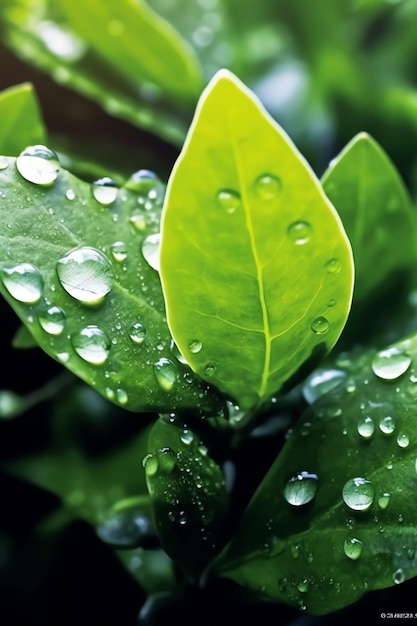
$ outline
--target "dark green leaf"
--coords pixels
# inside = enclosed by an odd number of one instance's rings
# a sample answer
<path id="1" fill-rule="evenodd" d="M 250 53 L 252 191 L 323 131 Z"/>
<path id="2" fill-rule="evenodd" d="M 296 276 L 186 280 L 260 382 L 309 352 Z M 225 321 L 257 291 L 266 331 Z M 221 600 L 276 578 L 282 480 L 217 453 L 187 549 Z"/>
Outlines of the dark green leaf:
<path id="1" fill-rule="evenodd" d="M 188 367 L 178 362 L 171 349 L 171 338 L 164 318 L 164 306 L 158 272 L 145 261 L 156 248 L 155 236 L 159 226 L 159 215 L 163 192 L 162 183 L 153 175 L 145 172 L 145 190 L 134 192 L 102 184 L 92 187 L 59 168 L 56 161 L 37 157 L 19 157 L 22 171 L 27 178 L 47 182 L 56 177 L 49 187 L 28 182 L 17 170 L 15 159 L 7 158 L 8 167 L 0 172 L 2 230 L 0 235 L 1 291 L 42 348 L 110 400 L 131 410 L 172 410 L 183 407 L 209 409 L 213 406 L 214 395 L 207 392 L 207 386 L 195 379 Z M 45 155 L 45 149 L 37 147 L 39 153 Z"/>
<path id="2" fill-rule="evenodd" d="M 195 371 L 234 398 L 243 409 L 253 408 L 279 390 L 303 367 L 309 367 L 333 346 L 344 326 L 350 306 L 353 278 L 352 258 L 349 243 L 337 214 L 322 192 L 319 182 L 291 141 L 238 79 L 225 70 L 217 74 L 202 96 L 187 141 L 169 180 L 162 222 L 161 275 L 171 331 L 182 353 Z"/>
<path id="3" fill-rule="evenodd" d="M 417 514 L 415 506 L 417 441 L 417 335 L 383 351 L 360 356 L 361 370 L 357 375 L 349 376 L 306 411 L 249 504 L 236 535 L 215 566 L 216 571 L 275 600 L 292 604 L 313 613 L 322 614 L 337 610 L 355 601 L 368 591 L 401 583 L 417 574 Z"/>
<path id="4" fill-rule="evenodd" d="M 32 85 L 28 84 L 21 84 L 5 90 L 0 93 L 0 115 L 1 119 L 0 132 L 0 149 L 1 153 L 13 156 L 19 154 L 27 145 L 32 144 L 45 143 L 46 139 L 46 131 L 44 127 L 39 105 Z"/>

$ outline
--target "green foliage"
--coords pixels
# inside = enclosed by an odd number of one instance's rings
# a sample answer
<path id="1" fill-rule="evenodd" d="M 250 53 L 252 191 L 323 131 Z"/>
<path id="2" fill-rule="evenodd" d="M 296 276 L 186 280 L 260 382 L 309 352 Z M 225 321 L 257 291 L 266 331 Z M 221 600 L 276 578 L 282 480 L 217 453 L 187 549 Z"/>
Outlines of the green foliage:
<path id="1" fill-rule="evenodd" d="M 0 130 L 0 140 L 1 152 L 6 155 L 15 155 L 20 153 L 28 144 L 40 144 L 45 143 L 47 137 L 37 99 L 33 86 L 28 83 L 12 87 L 0 93 L 0 112 L 2 123 Z"/>

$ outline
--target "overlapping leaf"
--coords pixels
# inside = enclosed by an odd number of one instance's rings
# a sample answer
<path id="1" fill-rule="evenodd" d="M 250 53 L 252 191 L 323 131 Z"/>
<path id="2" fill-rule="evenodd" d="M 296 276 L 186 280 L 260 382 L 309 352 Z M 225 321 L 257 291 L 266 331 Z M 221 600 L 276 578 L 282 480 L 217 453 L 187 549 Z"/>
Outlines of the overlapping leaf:
<path id="1" fill-rule="evenodd" d="M 46 131 L 44 127 L 42 117 L 37 99 L 32 85 L 27 83 L 15 86 L 5 90 L 0 93 L 0 115 L 1 119 L 0 130 L 0 153 L 10 155 L 18 155 L 27 145 L 34 144 L 45 143 L 46 139 Z"/>

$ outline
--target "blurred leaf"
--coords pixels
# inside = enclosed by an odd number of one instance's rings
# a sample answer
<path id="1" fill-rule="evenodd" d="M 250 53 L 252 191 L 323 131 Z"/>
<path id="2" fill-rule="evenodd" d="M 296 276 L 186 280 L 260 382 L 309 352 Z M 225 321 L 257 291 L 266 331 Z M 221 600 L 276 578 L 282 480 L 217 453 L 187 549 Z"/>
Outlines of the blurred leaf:
<path id="1" fill-rule="evenodd" d="M 236 535 L 216 563 L 214 571 L 275 600 L 288 603 L 314 614 L 322 614 L 337 610 L 355 601 L 367 592 L 401 583 L 417 574 L 417 514 L 414 502 L 416 480 L 417 432 L 417 336 L 415 335 L 387 349 L 361 357 L 361 372 L 348 377 L 321 398 L 306 411 L 249 504 Z"/>
<path id="2" fill-rule="evenodd" d="M 309 367 L 333 346 L 344 326 L 350 306 L 353 272 L 350 246 L 338 216 L 324 195 L 316 178 L 291 141 L 246 88 L 234 75 L 221 70 L 202 95 L 188 138 L 168 183 L 161 233 L 161 276 L 166 303 L 168 322 L 175 340 L 187 361 L 198 374 L 232 396 L 243 409 L 254 408 L 283 387 L 304 367 Z"/>
<path id="3" fill-rule="evenodd" d="M 6 154 L 12 156 L 19 154 L 27 145 L 31 144 L 44 143 L 46 140 L 46 132 L 33 85 L 26 83 L 5 90 L 0 93 L 0 114 L 1 118 L 0 135 L 0 150 L 2 154 Z"/>
<path id="4" fill-rule="evenodd" d="M 3 228 L 0 237 L 1 291 L 43 349 L 113 402 L 131 410 L 173 410 L 178 407 L 213 409 L 218 401 L 187 367 L 178 362 L 171 350 L 171 339 L 165 320 L 164 306 L 158 273 L 147 261 L 154 263 L 157 256 L 157 234 L 164 187 L 154 174 L 143 170 L 134 184 L 136 192 L 103 184 L 90 186 L 61 169 L 55 160 L 36 156 L 24 156 L 6 160 L 8 166 L 0 172 L 0 188 L 2 196 Z M 48 157 L 52 152 L 38 146 L 30 152 Z M 26 179 L 51 183 L 50 188 Z"/>

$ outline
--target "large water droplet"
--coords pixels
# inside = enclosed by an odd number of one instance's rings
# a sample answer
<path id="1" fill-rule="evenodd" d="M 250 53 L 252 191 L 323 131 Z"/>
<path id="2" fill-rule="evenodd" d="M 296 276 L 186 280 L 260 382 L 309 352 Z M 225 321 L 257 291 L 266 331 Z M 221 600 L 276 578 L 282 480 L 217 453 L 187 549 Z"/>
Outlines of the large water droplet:
<path id="1" fill-rule="evenodd" d="M 109 339 L 102 329 L 94 325 L 89 325 L 78 332 L 73 334 L 71 338 L 72 344 L 75 351 L 81 358 L 89 363 L 96 365 L 101 365 L 107 360 L 111 344 Z"/>
<path id="2" fill-rule="evenodd" d="M 408 446 L 410 442 L 408 434 L 404 433 L 399 433 L 397 437 L 397 443 L 399 447 L 404 448 L 408 447 Z"/>
<path id="3" fill-rule="evenodd" d="M 139 344 L 143 343 L 144 340 L 146 336 L 146 329 L 140 322 L 136 322 L 131 325 L 129 332 L 129 335 L 131 339 L 134 343 Z"/>
<path id="4" fill-rule="evenodd" d="M 116 200 L 118 192 L 117 186 L 115 182 L 112 178 L 108 177 L 103 177 L 93 182 L 91 187 L 92 193 L 95 199 L 101 204 L 107 206 L 112 204 Z"/>
<path id="5" fill-rule="evenodd" d="M 391 347 L 377 353 L 373 359 L 372 364 L 372 371 L 380 378 L 386 380 L 395 380 L 407 371 L 412 361 L 411 357 L 402 349 L 395 347 Z"/>
<path id="6" fill-rule="evenodd" d="M 164 358 L 160 358 L 154 365 L 154 371 L 155 377 L 160 387 L 165 391 L 171 391 L 175 385 L 177 381 L 178 371 L 174 363 L 170 359 Z"/>
<path id="7" fill-rule="evenodd" d="M 309 242 L 312 234 L 312 227 L 308 222 L 304 221 L 296 221 L 289 225 L 287 230 L 287 234 L 291 241 L 297 245 L 303 245 Z"/>
<path id="8" fill-rule="evenodd" d="M 323 334 L 327 333 L 330 327 L 330 325 L 328 321 L 325 317 L 321 316 L 315 318 L 311 324 L 311 328 L 315 334 Z"/>
<path id="9" fill-rule="evenodd" d="M 271 174 L 263 174 L 256 179 L 254 183 L 254 191 L 256 195 L 260 198 L 265 201 L 270 201 L 276 198 L 280 194 L 282 186 L 281 180 L 277 177 Z"/>
<path id="10" fill-rule="evenodd" d="M 110 247 L 111 254 L 115 261 L 119 263 L 121 263 L 125 261 L 127 257 L 128 253 L 128 251 L 127 247 L 125 243 L 121 241 L 115 241 Z"/>
<path id="11" fill-rule="evenodd" d="M 284 488 L 284 497 L 288 503 L 295 507 L 302 506 L 313 500 L 316 494 L 318 486 L 318 479 L 317 475 L 306 471 L 302 471 L 289 479 Z"/>
<path id="12" fill-rule="evenodd" d="M 39 314 L 39 323 L 42 328 L 46 332 L 51 335 L 59 335 L 63 332 L 65 325 L 66 320 L 64 311 L 60 307 L 56 306 L 52 306 L 47 309 Z"/>
<path id="13" fill-rule="evenodd" d="M 160 267 L 160 233 L 156 233 L 147 236 L 144 240 L 142 244 L 142 252 L 143 256 L 146 261 L 154 270 L 159 271 Z"/>
<path id="14" fill-rule="evenodd" d="M 183 429 L 180 435 L 180 438 L 182 442 L 186 445 L 190 445 L 194 440 L 194 436 L 193 432 L 188 429 L 184 428 L 186 429 Z"/>
<path id="15" fill-rule="evenodd" d="M 81 247 L 70 252 L 59 260 L 56 267 L 58 277 L 63 287 L 69 295 L 85 304 L 96 304 L 101 302 L 110 291 L 112 286 L 113 272 L 112 266 L 108 258 L 102 252 L 90 247 Z"/>
<path id="16" fill-rule="evenodd" d="M 188 345 L 189 349 L 191 353 L 196 354 L 200 352 L 202 348 L 202 342 L 198 340 L 194 339 L 196 340 L 191 340 Z"/>
<path id="17" fill-rule="evenodd" d="M 241 207 L 241 198 L 240 194 L 236 191 L 228 189 L 223 189 L 218 192 L 217 197 L 218 202 L 220 205 L 227 213 L 232 214 Z"/>
<path id="18" fill-rule="evenodd" d="M 360 420 L 357 426 L 357 430 L 360 436 L 366 439 L 370 439 L 373 435 L 375 431 L 375 426 L 373 421 L 371 417 L 367 416 Z"/>
<path id="19" fill-rule="evenodd" d="M 343 499 L 347 506 L 353 510 L 360 511 L 365 511 L 370 508 L 374 500 L 375 492 L 374 487 L 370 481 L 361 477 L 357 477 L 347 481 L 343 487 L 342 494 Z"/>
<path id="20" fill-rule="evenodd" d="M 60 168 L 59 160 L 57 154 L 45 146 L 41 145 L 34 145 L 26 148 L 16 159 L 16 167 L 22 177 L 26 180 L 32 183 L 43 186 L 49 186 L 54 183 L 58 176 Z"/>
<path id="21" fill-rule="evenodd" d="M 405 576 L 404 571 L 400 568 L 399 568 L 393 572 L 393 580 L 394 584 L 402 584 L 405 580 Z"/>
<path id="22" fill-rule="evenodd" d="M 361 555 L 363 548 L 363 543 L 358 539 L 353 537 L 345 540 L 344 545 L 344 549 L 345 555 L 349 558 L 353 560 L 357 560 Z"/>
<path id="23" fill-rule="evenodd" d="M 38 269 L 34 265 L 27 263 L 22 263 L 15 265 L 5 265 L 0 268 L 1 277 L 4 285 L 11 296 L 20 302 L 27 304 L 33 304 L 39 301 L 42 295 L 44 286 L 43 278 Z"/>
<path id="24" fill-rule="evenodd" d="M 384 416 L 379 422 L 379 427 L 382 433 L 386 435 L 391 435 L 394 433 L 395 429 L 395 423 L 394 419 L 390 416 Z"/>

